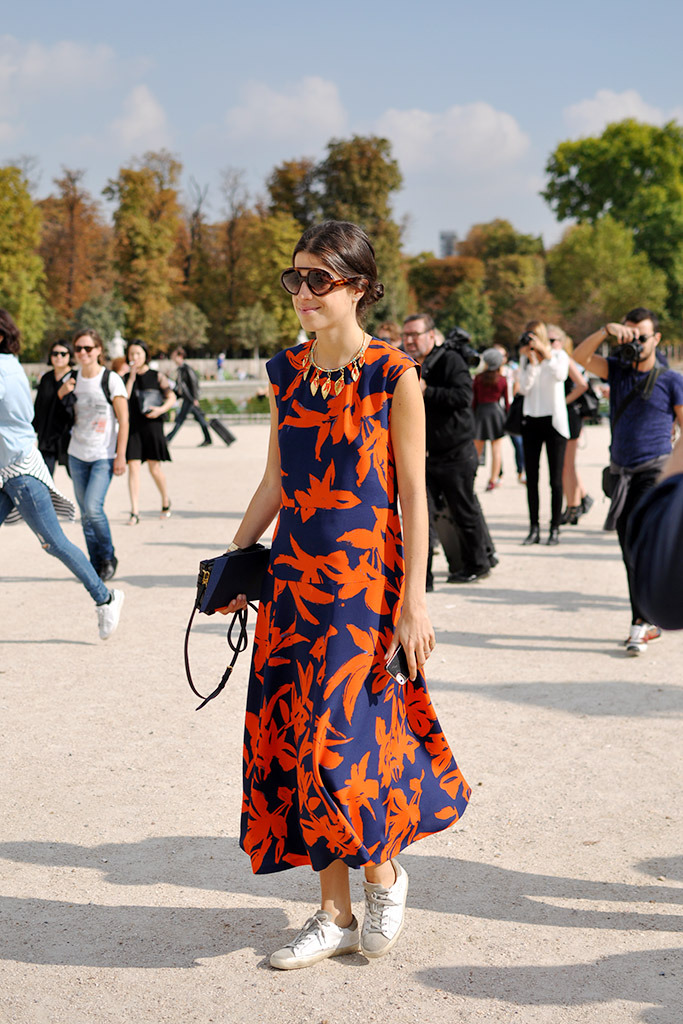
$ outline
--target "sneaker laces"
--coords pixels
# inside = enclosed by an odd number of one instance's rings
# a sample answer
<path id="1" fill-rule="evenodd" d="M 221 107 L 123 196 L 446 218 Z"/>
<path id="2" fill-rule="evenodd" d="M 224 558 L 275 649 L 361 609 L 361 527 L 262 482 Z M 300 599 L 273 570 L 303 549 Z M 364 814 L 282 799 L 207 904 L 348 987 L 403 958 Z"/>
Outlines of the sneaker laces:
<path id="1" fill-rule="evenodd" d="M 384 915 L 386 911 L 400 905 L 391 898 L 389 890 L 377 891 L 370 890 L 365 893 L 367 911 L 370 918 L 370 930 L 383 933 Z"/>
<path id="2" fill-rule="evenodd" d="M 325 922 L 321 921 L 317 916 L 313 916 L 307 920 L 302 928 L 295 938 L 285 947 L 293 950 L 300 944 L 305 944 L 313 940 L 317 940 L 321 948 L 324 944 L 325 933 L 324 926 Z"/>

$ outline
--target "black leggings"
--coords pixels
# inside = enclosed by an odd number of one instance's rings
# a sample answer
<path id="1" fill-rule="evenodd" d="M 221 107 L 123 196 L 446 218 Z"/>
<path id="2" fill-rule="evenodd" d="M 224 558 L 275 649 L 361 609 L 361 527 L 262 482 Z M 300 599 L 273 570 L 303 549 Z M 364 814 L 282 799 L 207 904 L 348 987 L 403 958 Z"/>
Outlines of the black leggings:
<path id="1" fill-rule="evenodd" d="M 522 435 L 527 483 L 527 495 L 531 528 L 539 525 L 539 493 L 538 488 L 541 451 L 545 442 L 549 470 L 551 494 L 551 529 L 559 527 L 562 509 L 563 494 L 562 475 L 567 439 L 557 432 L 553 426 L 551 416 L 539 417 L 527 417 L 524 422 Z"/>

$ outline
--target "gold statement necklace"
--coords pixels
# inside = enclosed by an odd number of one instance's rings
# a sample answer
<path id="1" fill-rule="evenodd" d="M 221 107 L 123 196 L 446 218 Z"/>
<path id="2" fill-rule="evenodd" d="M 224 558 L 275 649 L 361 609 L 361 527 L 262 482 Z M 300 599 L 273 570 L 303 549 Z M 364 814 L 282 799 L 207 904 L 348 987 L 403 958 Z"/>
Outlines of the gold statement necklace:
<path id="1" fill-rule="evenodd" d="M 327 369 L 319 366 L 315 360 L 317 341 L 313 342 L 309 351 L 303 358 L 303 379 L 307 380 L 309 373 L 313 370 L 309 385 L 311 393 L 314 397 L 319 389 L 322 395 L 326 400 L 332 390 L 336 396 L 340 394 L 344 386 L 345 380 L 345 370 L 349 370 L 353 383 L 358 380 L 365 361 L 365 352 L 369 338 L 364 331 L 361 345 L 350 361 L 343 366 L 332 369 Z"/>

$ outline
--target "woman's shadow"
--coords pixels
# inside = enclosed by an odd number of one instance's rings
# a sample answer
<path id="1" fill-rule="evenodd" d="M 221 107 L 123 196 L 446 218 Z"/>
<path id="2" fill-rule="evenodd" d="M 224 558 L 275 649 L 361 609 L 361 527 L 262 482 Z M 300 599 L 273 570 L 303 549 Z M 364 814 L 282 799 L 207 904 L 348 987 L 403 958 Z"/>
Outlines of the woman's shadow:
<path id="1" fill-rule="evenodd" d="M 111 886 L 177 886 L 183 897 L 181 906 L 163 906 L 5 897 L 0 902 L 4 925 L 0 939 L 0 958 L 35 963 L 128 967 L 191 967 L 204 958 L 224 955 L 238 949 L 253 948 L 260 956 L 282 944 L 289 917 L 280 906 L 284 900 L 310 907 L 316 892 L 311 870 L 278 872 L 254 878 L 248 861 L 233 838 L 173 836 L 147 839 L 137 843 L 105 844 L 90 847 L 73 844 L 27 841 L 0 844 L 0 859 L 38 866 L 98 871 Z M 402 859 L 412 877 L 410 906 L 414 910 L 556 928 L 587 928 L 618 932 L 644 928 L 659 932 L 683 931 L 683 918 L 677 913 L 650 913 L 642 909 L 649 901 L 671 907 L 683 901 L 683 891 L 678 885 L 632 884 L 530 873 L 443 856 L 404 854 Z M 644 874 L 677 879 L 683 874 L 683 860 L 675 858 L 639 864 Z M 221 894 L 246 895 L 246 905 L 236 905 Z M 481 892 L 497 894 L 496 898 L 481 901 Z M 78 882 L 73 887 L 77 898 L 82 891 Z M 182 891 L 199 890 L 200 896 Z"/>

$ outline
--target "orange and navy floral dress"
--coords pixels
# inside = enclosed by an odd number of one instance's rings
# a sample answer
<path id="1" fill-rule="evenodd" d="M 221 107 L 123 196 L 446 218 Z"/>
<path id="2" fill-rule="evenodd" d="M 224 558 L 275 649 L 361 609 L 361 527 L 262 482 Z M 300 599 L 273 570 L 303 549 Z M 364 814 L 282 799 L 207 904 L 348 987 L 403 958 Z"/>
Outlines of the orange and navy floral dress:
<path id="1" fill-rule="evenodd" d="M 267 367 L 277 401 L 282 482 L 281 507 L 257 621 L 247 703 L 243 766 L 244 790 L 240 845 L 250 856 L 254 873 L 267 873 L 305 864 L 319 871 L 338 858 L 351 867 L 386 860 L 420 838 L 447 828 L 461 816 L 471 794 L 441 730 L 422 676 L 402 687 L 387 674 L 383 663 L 401 608 L 404 564 L 394 459 L 389 430 L 393 392 L 402 373 L 415 371 L 412 358 L 375 339 L 366 348 L 366 361 L 356 382 L 347 368 L 341 393 L 312 394 L 302 367 L 310 342 L 276 354 Z"/>

